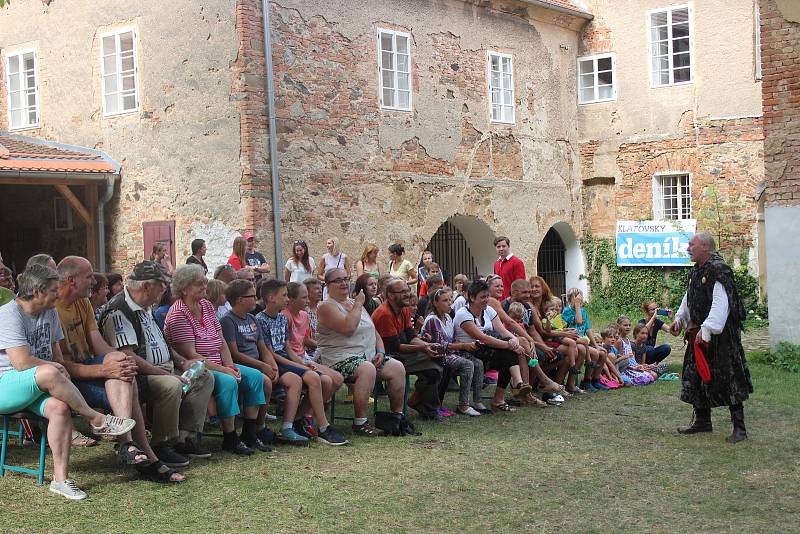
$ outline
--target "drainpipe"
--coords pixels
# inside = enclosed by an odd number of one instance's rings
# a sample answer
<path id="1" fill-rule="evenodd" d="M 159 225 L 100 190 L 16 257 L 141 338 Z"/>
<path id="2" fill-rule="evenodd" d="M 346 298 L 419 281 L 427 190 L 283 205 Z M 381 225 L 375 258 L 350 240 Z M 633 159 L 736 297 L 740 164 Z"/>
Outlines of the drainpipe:
<path id="1" fill-rule="evenodd" d="M 280 182 L 278 172 L 278 161 L 276 129 L 274 83 L 273 74 L 272 49 L 269 13 L 269 0 L 262 0 L 263 27 L 267 85 L 267 100 L 269 123 L 270 166 L 271 174 L 272 200 L 275 258 L 275 268 L 277 273 L 283 257 L 281 243 L 280 190 Z"/>
<path id="2" fill-rule="evenodd" d="M 105 184 L 105 190 L 102 197 L 99 200 L 97 210 L 97 228 L 98 250 L 98 268 L 99 272 L 106 272 L 105 225 L 104 209 L 107 202 L 111 200 L 114 191 L 116 176 L 107 176 Z"/>

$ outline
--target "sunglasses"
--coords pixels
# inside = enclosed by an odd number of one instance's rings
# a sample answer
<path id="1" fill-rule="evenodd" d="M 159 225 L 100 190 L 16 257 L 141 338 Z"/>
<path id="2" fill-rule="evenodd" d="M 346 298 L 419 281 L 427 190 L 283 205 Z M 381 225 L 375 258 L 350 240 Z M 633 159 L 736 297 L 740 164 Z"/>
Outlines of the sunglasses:
<path id="1" fill-rule="evenodd" d="M 297 245 L 306 246 L 306 242 L 303 240 L 297 240 L 293 242 L 293 245 Z"/>

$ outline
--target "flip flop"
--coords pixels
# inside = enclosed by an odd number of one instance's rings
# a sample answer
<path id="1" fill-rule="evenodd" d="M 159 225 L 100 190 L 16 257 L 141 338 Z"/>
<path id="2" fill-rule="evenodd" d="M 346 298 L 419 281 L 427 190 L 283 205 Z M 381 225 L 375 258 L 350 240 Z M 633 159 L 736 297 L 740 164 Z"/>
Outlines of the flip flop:
<path id="1" fill-rule="evenodd" d="M 658 380 L 665 381 L 677 381 L 679 380 L 679 376 L 675 373 L 668 373 L 661 375 Z"/>

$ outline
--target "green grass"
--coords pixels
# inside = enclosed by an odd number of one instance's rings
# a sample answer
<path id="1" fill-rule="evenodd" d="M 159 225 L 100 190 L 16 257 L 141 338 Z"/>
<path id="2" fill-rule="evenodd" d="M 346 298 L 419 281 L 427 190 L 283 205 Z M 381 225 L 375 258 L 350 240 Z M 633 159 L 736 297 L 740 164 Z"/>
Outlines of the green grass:
<path id="1" fill-rule="evenodd" d="M 796 529 L 800 515 L 800 420 L 800 376 L 755 363 L 752 367 L 756 391 L 745 407 L 750 439 L 732 447 L 723 440 L 730 430 L 727 410 L 714 410 L 714 433 L 679 437 L 674 428 L 689 421 L 690 408 L 677 400 L 679 382 L 660 382 L 648 387 L 586 395 L 560 408 L 525 408 L 516 413 L 471 419 L 457 417 L 443 424 L 420 424 L 422 438 L 356 438 L 350 447 L 331 448 L 316 444 L 306 449 L 284 447 L 247 459 L 218 453 L 209 461 L 197 460 L 185 471 L 190 478 L 184 485 L 169 487 L 135 480 L 132 468 L 115 466 L 110 444 L 74 451 L 71 474 L 91 496 L 86 502 L 68 502 L 37 485 L 31 477 L 8 475 L 0 481 L 2 503 L 1 531 L 148 531 L 203 532 L 211 530 L 293 532 L 437 532 L 607 531 L 618 530 L 673 532 L 733 530 L 737 531 L 776 532 Z M 34 447 L 13 448 L 13 459 L 34 460 Z M 677 371 L 678 356 L 668 360 Z"/>

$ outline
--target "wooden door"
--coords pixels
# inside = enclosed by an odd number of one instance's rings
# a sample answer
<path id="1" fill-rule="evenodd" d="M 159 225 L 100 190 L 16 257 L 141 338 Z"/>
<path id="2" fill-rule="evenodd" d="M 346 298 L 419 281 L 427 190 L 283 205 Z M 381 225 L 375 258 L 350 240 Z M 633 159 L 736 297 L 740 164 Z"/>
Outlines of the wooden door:
<path id="1" fill-rule="evenodd" d="M 175 221 L 152 221 L 143 223 L 144 251 L 143 259 L 150 259 L 153 250 L 153 246 L 157 243 L 162 243 L 166 245 L 170 260 L 174 268 L 176 264 L 175 253 Z"/>

